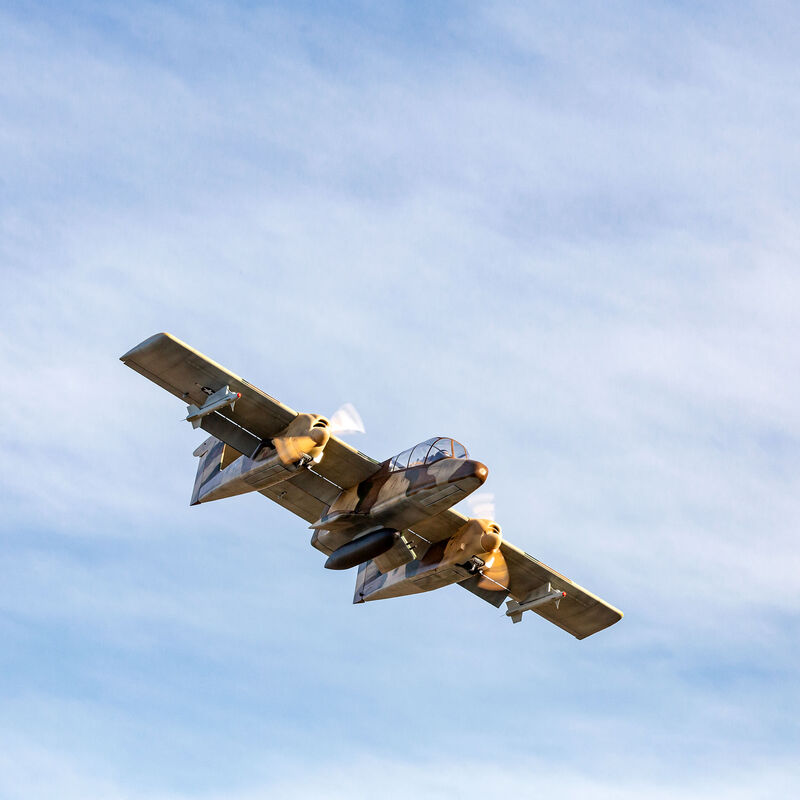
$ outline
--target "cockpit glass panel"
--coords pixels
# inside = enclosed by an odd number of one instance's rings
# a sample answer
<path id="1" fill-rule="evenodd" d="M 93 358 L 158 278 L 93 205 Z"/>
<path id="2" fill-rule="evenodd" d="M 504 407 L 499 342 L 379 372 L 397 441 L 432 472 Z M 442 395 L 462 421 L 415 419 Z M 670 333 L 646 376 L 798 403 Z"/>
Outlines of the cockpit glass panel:
<path id="1" fill-rule="evenodd" d="M 411 454 L 408 464 L 409 467 L 425 464 L 427 455 L 433 440 L 428 440 L 422 443 L 421 443 L 414 448 Z"/>
<path id="2" fill-rule="evenodd" d="M 408 449 L 394 457 L 390 463 L 390 471 L 402 470 L 406 468 L 408 464 L 408 460 L 411 453 L 411 449 Z"/>
<path id="3" fill-rule="evenodd" d="M 464 459 L 469 458 L 464 446 L 452 439 L 444 437 L 434 437 L 423 442 L 414 447 L 400 453 L 391 460 L 389 466 L 390 471 L 396 471 L 419 465 L 433 463 L 441 459 L 454 457 Z"/>
<path id="4" fill-rule="evenodd" d="M 460 443 L 452 439 L 453 449 L 453 455 L 455 458 L 466 459 L 468 458 L 468 453 L 465 447 Z"/>
<path id="5" fill-rule="evenodd" d="M 426 463 L 432 463 L 439 460 L 452 457 L 452 440 L 445 438 L 439 438 L 431 445 L 426 459 Z"/>

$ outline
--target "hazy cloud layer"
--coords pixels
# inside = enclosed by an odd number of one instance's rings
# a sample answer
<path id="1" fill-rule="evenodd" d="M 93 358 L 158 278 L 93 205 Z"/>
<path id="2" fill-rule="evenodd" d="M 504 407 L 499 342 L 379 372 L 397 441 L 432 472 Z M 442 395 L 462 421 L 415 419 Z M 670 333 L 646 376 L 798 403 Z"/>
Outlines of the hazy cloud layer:
<path id="1" fill-rule="evenodd" d="M 760 797 L 796 786 L 800 484 L 798 194 L 798 16 L 791 5 L 614 5 L 352 6 L 335 14 L 311 5 L 254 9 L 244 4 L 125 8 L 81 5 L 0 10 L 0 263 L 5 281 L 0 360 L 8 391 L 0 433 L 4 517 L 0 553 L 4 757 L 0 793 L 11 797 L 84 796 L 185 798 L 375 794 L 430 797 L 567 792 L 588 796 Z M 512 628 L 496 610 L 459 590 L 352 608 L 352 576 L 324 572 L 303 523 L 257 496 L 188 509 L 198 435 L 182 422 L 181 404 L 120 365 L 117 356 L 157 330 L 171 331 L 293 407 L 329 413 L 346 400 L 357 404 L 369 433 L 351 441 L 381 459 L 435 433 L 457 436 L 488 466 L 499 519 L 508 538 L 622 608 L 627 618 L 614 628 L 580 644 L 535 618 Z"/>

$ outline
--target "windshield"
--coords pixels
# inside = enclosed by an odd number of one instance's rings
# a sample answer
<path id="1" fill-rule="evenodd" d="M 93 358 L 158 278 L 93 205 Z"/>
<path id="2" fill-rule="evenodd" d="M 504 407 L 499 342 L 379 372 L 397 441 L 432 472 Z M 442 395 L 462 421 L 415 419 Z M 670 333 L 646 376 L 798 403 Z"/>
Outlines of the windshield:
<path id="1" fill-rule="evenodd" d="M 434 437 L 404 451 L 393 458 L 390 463 L 390 470 L 395 471 L 431 463 L 446 458 L 452 458 L 467 459 L 468 455 L 466 448 L 458 442 L 450 438 L 444 437 Z"/>

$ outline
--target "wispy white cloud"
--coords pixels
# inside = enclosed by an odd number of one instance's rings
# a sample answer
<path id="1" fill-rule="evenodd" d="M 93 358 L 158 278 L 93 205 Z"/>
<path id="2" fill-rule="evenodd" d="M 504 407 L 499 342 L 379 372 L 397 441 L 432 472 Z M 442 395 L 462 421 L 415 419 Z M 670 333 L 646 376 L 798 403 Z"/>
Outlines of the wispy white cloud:
<path id="1" fill-rule="evenodd" d="M 121 784 L 102 767 L 89 770 L 69 759 L 31 745 L 6 742 L 2 785 L 9 800 L 47 798 L 55 790 L 66 800 L 90 795 L 122 800 L 136 800 L 143 797 L 170 800 L 229 798 L 233 800 L 258 800 L 271 797 L 302 798 L 321 795 L 335 800 L 377 793 L 388 799 L 412 796 L 426 800 L 451 797 L 480 798 L 488 795 L 509 796 L 532 793 L 563 794 L 595 798 L 638 798 L 644 793 L 653 798 L 671 798 L 677 794 L 695 800 L 705 800 L 722 796 L 734 798 L 765 798 L 783 794 L 798 777 L 795 764 L 772 761 L 756 772 L 734 766 L 726 777 L 708 777 L 687 780 L 679 771 L 658 786 L 623 775 L 596 774 L 580 768 L 564 772 L 532 755 L 524 760 L 489 759 L 465 762 L 449 753 L 434 761 L 412 762 L 398 758 L 386 759 L 354 758 L 342 763 L 309 765 L 291 760 L 255 783 L 223 790 L 165 791 L 132 788 Z"/>
<path id="2" fill-rule="evenodd" d="M 582 746 L 587 772 L 552 742 L 534 769 L 469 771 L 474 795 L 541 781 L 593 796 L 666 793 L 747 796 L 798 777 L 782 759 L 797 741 L 791 673 L 800 589 L 796 537 L 800 419 L 798 415 L 797 126 L 791 12 L 620 6 L 609 10 L 502 6 L 437 17 L 361 9 L 340 19 L 307 10 L 255 10 L 237 6 L 98 8 L 2 13 L 5 42 L 0 59 L 0 258 L 6 287 L 0 365 L 15 400 L 6 404 L 1 428 L 4 579 L 0 596 L 10 650 L 6 689 L 27 698 L 4 715 L 6 731 L 19 727 L 29 706 L 60 708 L 81 734 L 8 759 L 7 795 L 45 794 L 32 775 L 46 771 L 75 793 L 136 798 L 135 772 L 152 762 L 140 793 L 195 797 L 183 769 L 200 752 L 206 789 L 239 771 L 242 796 L 359 793 L 389 774 L 381 789 L 432 797 L 453 793 L 462 768 L 418 760 L 445 741 L 457 752 L 485 753 L 479 719 L 491 719 L 489 740 L 519 763 L 534 719 L 558 720 Z M 196 436 L 180 422 L 182 407 L 115 360 L 136 341 L 167 328 L 296 408 L 328 411 L 355 401 L 370 432 L 358 445 L 382 458 L 436 432 L 458 436 L 490 467 L 499 520 L 510 539 L 624 608 L 627 619 L 606 634 L 578 645 L 536 619 L 515 628 L 461 590 L 353 610 L 348 576 L 324 574 L 302 523 L 257 498 L 187 510 Z M 289 752 L 309 730 L 322 732 L 358 770 L 334 770 L 278 781 L 258 775 L 257 762 Z M 152 725 L 192 742 L 163 760 L 146 734 Z M 412 739 L 417 772 L 393 756 Z M 33 741 L 49 722 L 43 711 L 25 728 Z M 747 777 L 727 774 L 750 748 Z M 40 666 L 52 658 L 64 669 L 61 682 Z M 626 777 L 590 772 L 612 761 Z M 239 723 L 263 748 L 236 738 Z M 93 772 L 91 752 L 113 766 Z"/>

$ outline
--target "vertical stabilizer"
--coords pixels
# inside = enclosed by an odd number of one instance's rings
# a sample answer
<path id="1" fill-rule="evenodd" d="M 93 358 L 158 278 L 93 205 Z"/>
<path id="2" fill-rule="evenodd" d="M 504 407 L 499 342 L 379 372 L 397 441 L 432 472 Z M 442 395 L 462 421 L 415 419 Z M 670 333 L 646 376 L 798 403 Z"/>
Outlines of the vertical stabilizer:
<path id="1" fill-rule="evenodd" d="M 221 470 L 223 457 L 224 443 L 212 436 L 207 439 L 194 451 L 193 455 L 199 458 L 198 466 L 190 505 L 196 505 L 200 503 L 199 497 L 202 486 L 214 477 Z"/>

